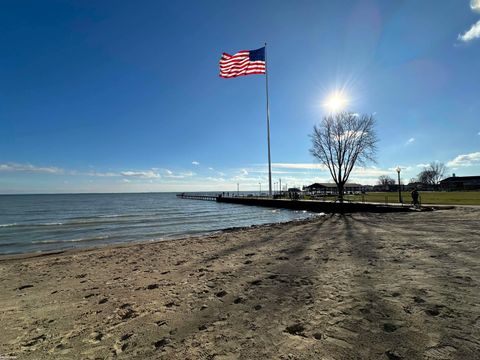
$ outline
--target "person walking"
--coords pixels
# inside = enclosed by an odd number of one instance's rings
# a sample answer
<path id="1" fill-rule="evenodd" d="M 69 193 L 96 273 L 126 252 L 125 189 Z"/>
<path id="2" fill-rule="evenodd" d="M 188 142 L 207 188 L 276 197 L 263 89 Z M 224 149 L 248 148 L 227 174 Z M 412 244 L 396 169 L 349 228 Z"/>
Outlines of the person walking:
<path id="1" fill-rule="evenodd" d="M 419 208 L 419 201 L 418 203 L 419 194 L 417 190 L 417 188 L 414 188 L 411 193 L 411 197 L 412 197 L 413 204 L 415 208 Z"/>

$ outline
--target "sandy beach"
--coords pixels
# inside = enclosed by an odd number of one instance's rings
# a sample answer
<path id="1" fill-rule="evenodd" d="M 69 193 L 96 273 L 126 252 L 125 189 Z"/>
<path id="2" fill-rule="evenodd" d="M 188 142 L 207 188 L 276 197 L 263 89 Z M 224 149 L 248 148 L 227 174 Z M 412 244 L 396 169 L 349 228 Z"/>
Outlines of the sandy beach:
<path id="1" fill-rule="evenodd" d="M 458 208 L 431 212 L 378 214 L 327 215 L 314 220 L 227 231 L 215 235 L 171 241 L 82 250 L 39 256 L 0 257 L 0 316 L 3 329 L 0 333 L 0 358 L 33 359 L 311 359 L 337 360 L 380 359 L 393 360 L 480 359 L 480 209 Z"/>

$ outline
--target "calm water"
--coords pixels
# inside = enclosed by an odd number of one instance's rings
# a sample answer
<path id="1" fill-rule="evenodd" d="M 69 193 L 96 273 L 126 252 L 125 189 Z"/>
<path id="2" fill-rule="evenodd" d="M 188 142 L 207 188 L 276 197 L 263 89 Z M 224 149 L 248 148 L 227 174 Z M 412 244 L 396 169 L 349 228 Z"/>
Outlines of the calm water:
<path id="1" fill-rule="evenodd" d="M 0 254 L 47 251 L 78 247 L 86 247 L 118 243 L 169 239 L 211 232 L 227 228 L 288 221 L 313 216 L 311 213 L 258 207 L 193 200 L 177 199 L 174 193 L 144 193 L 142 194 L 67 194 L 45 195 L 0 195 Z"/>

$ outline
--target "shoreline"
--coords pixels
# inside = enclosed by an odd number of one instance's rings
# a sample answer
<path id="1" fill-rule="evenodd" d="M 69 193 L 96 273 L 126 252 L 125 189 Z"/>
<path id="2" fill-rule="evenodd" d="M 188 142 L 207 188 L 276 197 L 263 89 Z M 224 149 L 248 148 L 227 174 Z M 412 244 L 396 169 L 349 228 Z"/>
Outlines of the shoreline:
<path id="1" fill-rule="evenodd" d="M 143 245 L 167 242 L 176 241 L 180 241 L 196 239 L 200 239 L 204 237 L 210 237 L 225 233 L 258 228 L 267 228 L 272 226 L 285 224 L 308 223 L 328 214 L 321 215 L 321 213 L 312 213 L 311 217 L 304 219 L 299 219 L 261 224 L 256 224 L 248 226 L 230 227 L 197 234 L 189 235 L 184 234 L 164 239 L 146 240 L 140 240 L 132 242 L 114 243 L 110 243 L 103 245 L 95 245 L 88 247 L 74 247 L 56 250 L 19 253 L 1 254 L 0 252 L 0 262 L 10 260 L 17 260 L 48 256 L 52 255 L 69 254 L 75 254 L 87 251 L 92 251 L 109 248 L 121 248 L 125 247 Z"/>
<path id="2" fill-rule="evenodd" d="M 480 310 L 477 305 L 480 285 L 480 209 L 458 208 L 454 210 L 392 214 L 363 214 L 327 215 L 316 219 L 228 230 L 195 238 L 74 250 L 60 254 L 0 260 L 0 306 L 2 310 L 2 323 L 7 330 L 0 337 L 0 355 L 28 359 L 205 359 L 323 359 L 334 360 L 407 359 L 411 360 L 474 359 L 480 352 Z"/>

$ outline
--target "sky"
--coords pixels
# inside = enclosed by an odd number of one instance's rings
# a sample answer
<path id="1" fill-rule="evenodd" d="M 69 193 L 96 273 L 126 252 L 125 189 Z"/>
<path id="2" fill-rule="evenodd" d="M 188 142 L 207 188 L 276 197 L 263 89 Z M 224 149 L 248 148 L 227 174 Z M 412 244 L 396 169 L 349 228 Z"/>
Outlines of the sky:
<path id="1" fill-rule="evenodd" d="M 480 175 L 480 0 L 417 0 L 213 1 L 100 1 L 2 0 L 0 8 L 0 193 L 142 192 L 157 191 L 237 191 L 264 191 L 268 185 L 265 75 L 253 75 L 230 79 L 219 78 L 220 54 L 260 48 L 267 42 L 267 62 L 269 91 L 272 181 L 275 188 L 307 185 L 316 182 L 332 182 L 328 172 L 310 154 L 312 130 L 329 113 L 324 104 L 330 94 L 340 90 L 348 100 L 347 111 L 375 116 L 378 142 L 377 161 L 354 169 L 349 181 L 364 184 L 375 184 L 380 175 L 397 176 L 395 168 L 400 165 L 402 181 L 407 182 L 433 161 L 443 162 L 457 176 Z"/>

